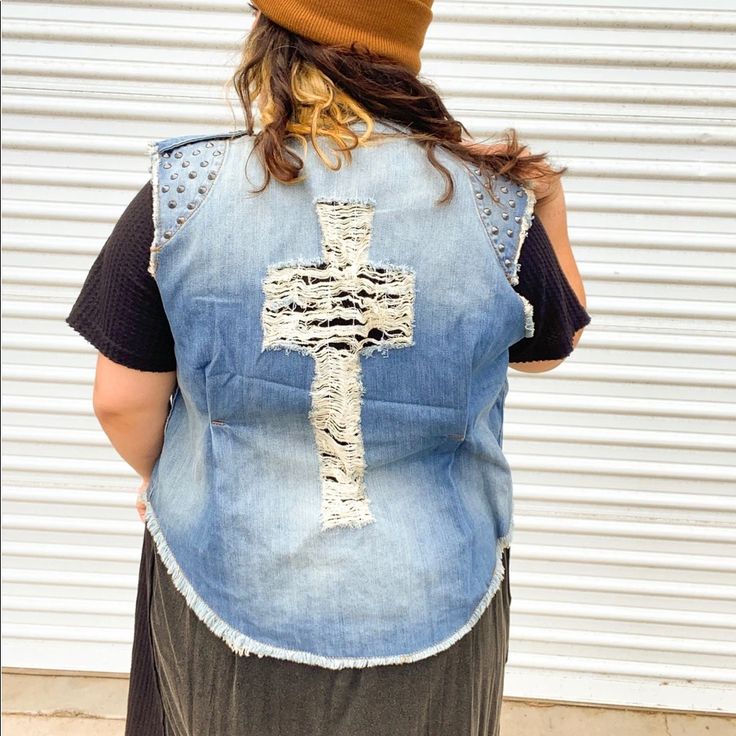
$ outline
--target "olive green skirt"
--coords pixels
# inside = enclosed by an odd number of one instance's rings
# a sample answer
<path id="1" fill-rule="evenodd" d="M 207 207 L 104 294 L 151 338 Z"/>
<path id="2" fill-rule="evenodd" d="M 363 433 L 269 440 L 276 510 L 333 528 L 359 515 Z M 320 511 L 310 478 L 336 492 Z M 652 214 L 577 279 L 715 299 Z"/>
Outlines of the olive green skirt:
<path id="1" fill-rule="evenodd" d="M 471 630 L 448 649 L 414 663 L 334 670 L 270 657 L 239 656 L 199 620 L 174 587 L 146 529 L 143 542 L 125 736 L 499 736 L 505 664 L 508 657 L 510 601 L 509 548 L 504 550 L 505 579 L 487 609 Z"/>

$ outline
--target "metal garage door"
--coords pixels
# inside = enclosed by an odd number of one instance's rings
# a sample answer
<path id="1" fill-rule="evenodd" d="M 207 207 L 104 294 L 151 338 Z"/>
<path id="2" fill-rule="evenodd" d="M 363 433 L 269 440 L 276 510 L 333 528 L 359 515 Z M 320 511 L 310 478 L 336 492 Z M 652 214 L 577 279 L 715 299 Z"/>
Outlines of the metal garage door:
<path id="1" fill-rule="evenodd" d="M 548 375 L 511 372 L 504 444 L 515 472 L 516 535 L 512 549 L 512 639 L 505 694 L 514 697 L 719 711 L 734 692 L 736 565 L 734 438 L 736 223 L 734 79 L 736 11 L 732 2 L 667 0 L 578 2 L 542 0 L 527 3 L 437 2 L 424 53 L 423 74 L 436 83 L 454 113 L 480 137 L 513 125 L 530 146 L 569 166 L 566 184 L 571 239 L 586 286 L 593 321 L 571 359 Z M 4 42 L 3 231 L 3 571 L 4 599 L 3 662 L 4 666 L 123 672 L 129 667 L 136 579 L 142 529 L 132 503 L 138 478 L 110 447 L 91 410 L 94 350 L 63 321 L 89 267 L 123 208 L 147 177 L 146 140 L 234 126 L 222 90 L 250 21 L 240 0 L 190 4 L 173 0 L 45 2 L 6 0 L 2 5 Z"/>

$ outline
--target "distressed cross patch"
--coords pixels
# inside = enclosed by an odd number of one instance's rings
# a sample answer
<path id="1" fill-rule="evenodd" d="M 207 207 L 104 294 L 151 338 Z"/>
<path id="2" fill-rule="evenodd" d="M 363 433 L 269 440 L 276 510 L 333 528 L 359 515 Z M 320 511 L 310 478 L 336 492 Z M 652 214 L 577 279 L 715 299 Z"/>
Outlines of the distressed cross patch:
<path id="1" fill-rule="evenodd" d="M 317 199 L 315 204 L 322 232 L 322 260 L 314 263 L 292 263 L 269 266 L 263 285 L 265 300 L 262 311 L 263 349 L 296 350 L 315 359 L 315 373 L 311 388 L 312 404 L 309 416 L 315 435 L 321 479 L 321 524 L 323 530 L 335 527 L 359 527 L 375 521 L 365 490 L 365 464 L 361 422 L 361 402 L 364 389 L 361 376 L 361 355 L 413 345 L 415 274 L 408 268 L 390 265 L 372 265 L 368 259 L 375 207 L 372 202 Z"/>

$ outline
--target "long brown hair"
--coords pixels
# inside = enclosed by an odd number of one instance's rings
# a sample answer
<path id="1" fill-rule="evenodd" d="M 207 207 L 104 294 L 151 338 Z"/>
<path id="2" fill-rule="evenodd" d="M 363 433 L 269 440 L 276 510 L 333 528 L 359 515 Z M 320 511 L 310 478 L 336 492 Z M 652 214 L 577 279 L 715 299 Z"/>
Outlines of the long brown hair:
<path id="1" fill-rule="evenodd" d="M 506 129 L 502 140 L 492 145 L 475 141 L 462 123 L 454 119 L 431 84 L 421 80 L 402 65 L 356 44 L 349 46 L 329 46 L 317 43 L 283 28 L 260 12 L 245 42 L 240 63 L 227 85 L 233 85 L 243 106 L 249 136 L 254 134 L 253 101 L 258 100 L 262 127 L 255 137 L 253 151 L 259 155 L 266 171 L 265 183 L 254 192 L 264 191 L 273 176 L 286 185 L 302 181 L 303 158 L 284 143 L 292 137 L 307 146 L 307 135 L 321 159 L 332 169 L 340 169 L 340 155 L 349 163 L 352 150 L 373 135 L 372 121 L 376 118 L 410 128 L 408 135 L 424 147 L 429 160 L 447 181 L 445 191 L 438 204 L 446 203 L 453 196 L 454 184 L 451 174 L 436 158 L 435 149 L 438 144 L 479 170 L 487 186 L 493 194 L 492 180 L 499 175 L 506 175 L 515 183 L 546 191 L 567 169 L 554 170 L 546 159 L 547 154 L 532 154 L 520 143 L 515 128 Z M 336 142 L 337 158 L 331 162 L 316 140 L 321 134 Z M 348 125 L 361 119 L 366 125 L 365 133 L 358 135 Z M 545 201 L 546 196 L 537 194 L 537 202 Z"/>

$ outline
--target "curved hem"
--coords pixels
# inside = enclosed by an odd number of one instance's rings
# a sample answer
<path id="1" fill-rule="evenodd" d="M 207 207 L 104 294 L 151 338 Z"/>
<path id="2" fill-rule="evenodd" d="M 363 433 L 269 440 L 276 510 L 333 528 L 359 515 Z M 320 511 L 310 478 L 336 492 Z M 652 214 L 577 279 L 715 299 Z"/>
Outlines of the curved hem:
<path id="1" fill-rule="evenodd" d="M 455 632 L 436 644 L 407 654 L 373 657 L 330 657 L 302 650 L 287 649 L 262 642 L 247 636 L 229 624 L 207 605 L 184 574 L 167 543 L 146 492 L 141 495 L 146 505 L 145 523 L 153 538 L 156 550 L 170 575 L 175 588 L 184 596 L 188 605 L 207 628 L 220 638 L 238 655 L 245 656 L 255 654 L 260 657 L 267 656 L 332 669 L 355 668 L 395 664 L 406 664 L 427 658 L 448 648 L 468 633 L 486 610 L 502 582 L 505 574 L 502 556 L 503 550 L 511 544 L 513 533 L 513 519 L 506 534 L 497 539 L 495 568 L 489 587 L 467 622 Z"/>

